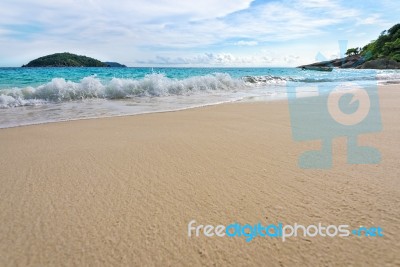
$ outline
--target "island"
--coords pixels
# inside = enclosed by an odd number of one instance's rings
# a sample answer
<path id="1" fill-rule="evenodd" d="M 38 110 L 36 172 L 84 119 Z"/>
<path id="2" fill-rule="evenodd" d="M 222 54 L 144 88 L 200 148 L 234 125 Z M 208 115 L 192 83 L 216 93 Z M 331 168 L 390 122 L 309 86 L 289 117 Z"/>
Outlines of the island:
<path id="1" fill-rule="evenodd" d="M 362 48 L 351 48 L 346 51 L 346 57 L 323 62 L 319 62 L 307 65 L 304 65 L 297 67 L 306 70 L 319 70 L 324 71 L 329 70 L 334 67 L 341 68 L 371 69 L 400 69 L 400 24 L 396 24 L 388 30 L 383 31 L 377 39 L 371 42 Z"/>
<path id="2" fill-rule="evenodd" d="M 63 53 L 57 53 L 41 57 L 31 61 L 27 64 L 21 67 L 125 67 L 127 66 L 114 62 L 102 62 L 96 59 L 89 57 L 65 52 Z"/>
<path id="3" fill-rule="evenodd" d="M 128 66 L 115 62 L 102 62 L 107 65 L 105 66 L 107 67 L 126 67 Z"/>

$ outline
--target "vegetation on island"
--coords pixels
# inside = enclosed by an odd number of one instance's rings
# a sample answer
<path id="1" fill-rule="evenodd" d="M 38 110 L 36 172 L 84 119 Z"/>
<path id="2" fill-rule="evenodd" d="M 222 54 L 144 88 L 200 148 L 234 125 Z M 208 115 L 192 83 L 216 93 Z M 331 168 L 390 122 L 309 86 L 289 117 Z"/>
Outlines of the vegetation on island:
<path id="1" fill-rule="evenodd" d="M 62 53 L 57 53 L 50 55 L 44 56 L 31 61 L 27 64 L 21 67 L 127 67 L 115 62 L 102 62 L 96 59 L 85 56 L 78 55 L 66 52 Z"/>
<path id="2" fill-rule="evenodd" d="M 386 59 L 395 61 L 400 62 L 400 24 L 396 24 L 388 30 L 383 31 L 380 35 L 377 40 L 374 40 L 362 48 L 349 48 L 346 53 L 347 56 L 357 55 L 361 55 L 367 60 Z"/>
<path id="3" fill-rule="evenodd" d="M 350 48 L 350 50 L 349 48 L 345 54 L 346 56 L 350 56 L 357 55 L 360 53 L 361 49 L 362 48 Z"/>
<path id="4" fill-rule="evenodd" d="M 400 62 L 400 24 L 396 24 L 388 30 L 382 32 L 378 39 L 373 41 L 367 45 L 363 47 L 360 53 L 363 56 L 369 56 L 373 59 L 377 59 L 384 58 Z"/>
<path id="5" fill-rule="evenodd" d="M 128 66 L 115 62 L 104 62 L 102 63 L 106 64 L 107 67 L 126 67 Z"/>
<path id="6" fill-rule="evenodd" d="M 298 68 L 317 67 L 329 67 L 348 68 L 371 69 L 400 69 L 400 24 L 396 24 L 388 30 L 383 31 L 377 39 L 372 41 L 362 48 L 350 48 L 345 52 L 346 57 L 344 58 L 337 59 L 300 66 Z"/>

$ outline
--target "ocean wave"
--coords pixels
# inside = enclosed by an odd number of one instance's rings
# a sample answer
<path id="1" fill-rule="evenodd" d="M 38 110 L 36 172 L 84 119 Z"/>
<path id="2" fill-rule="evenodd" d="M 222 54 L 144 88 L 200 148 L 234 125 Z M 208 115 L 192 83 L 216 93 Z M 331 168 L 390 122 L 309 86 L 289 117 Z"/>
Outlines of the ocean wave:
<path id="1" fill-rule="evenodd" d="M 295 73 L 291 76 L 262 75 L 258 76 L 244 76 L 240 78 L 234 78 L 227 73 L 217 73 L 200 76 L 195 76 L 182 79 L 170 78 L 164 74 L 158 73 L 149 74 L 140 79 L 124 78 L 115 78 L 105 81 L 94 75 L 86 77 L 77 82 L 69 81 L 63 78 L 53 78 L 50 82 L 36 87 L 32 87 L 5 89 L 0 90 L 0 108 L 5 108 L 38 105 L 51 102 L 55 103 L 78 100 L 93 99 L 122 99 L 138 97 L 158 97 L 180 95 L 192 95 L 198 93 L 223 92 L 235 92 L 255 88 L 269 87 L 278 91 L 289 82 L 313 84 L 318 83 L 361 81 L 375 81 L 380 82 L 391 81 L 400 81 L 400 71 L 393 71 L 349 72 L 343 71 L 334 73 L 320 73 L 316 72 L 309 76 Z"/>
<path id="2" fill-rule="evenodd" d="M 245 88 L 247 85 L 243 80 L 232 78 L 229 74 L 221 73 L 217 73 L 212 75 L 196 76 L 180 80 L 169 78 L 162 74 L 151 74 L 147 75 L 142 79 L 128 79 L 114 78 L 108 82 L 103 82 L 94 76 L 86 77 L 79 82 L 68 81 L 63 78 L 54 78 L 48 83 L 35 87 L 28 87 L 21 89 L 17 88 L 2 90 L 0 92 L 0 108 L 35 105 L 50 102 L 59 102 L 97 98 L 110 99 L 121 99 L 135 97 L 155 97 L 177 95 L 189 95 L 200 92 L 223 91 L 232 91 Z"/>
<path id="3" fill-rule="evenodd" d="M 377 75 L 377 79 L 381 81 L 400 81 L 400 71 L 396 71 L 392 70 L 391 72 L 386 72 L 378 73 Z"/>
<path id="4" fill-rule="evenodd" d="M 295 77 L 281 77 L 268 75 L 262 76 L 244 76 L 242 79 L 247 83 L 258 85 L 285 85 L 289 82 L 308 83 L 317 83 L 340 82 L 346 82 L 362 80 L 364 81 L 368 80 L 370 81 L 384 79 L 386 79 L 390 76 L 384 76 L 380 77 L 379 74 L 377 76 L 373 76 L 351 77 L 340 77 L 342 78 L 334 77 L 330 78 L 324 77 L 314 77 L 316 78 L 302 77 L 297 78 Z"/>
<path id="5" fill-rule="evenodd" d="M 269 84 L 278 85 L 285 85 L 288 80 L 289 82 L 290 78 L 291 77 L 282 77 L 269 75 L 265 75 L 263 76 L 246 76 L 242 77 L 242 79 L 246 84 L 265 85 L 263 84 L 271 85 Z"/>

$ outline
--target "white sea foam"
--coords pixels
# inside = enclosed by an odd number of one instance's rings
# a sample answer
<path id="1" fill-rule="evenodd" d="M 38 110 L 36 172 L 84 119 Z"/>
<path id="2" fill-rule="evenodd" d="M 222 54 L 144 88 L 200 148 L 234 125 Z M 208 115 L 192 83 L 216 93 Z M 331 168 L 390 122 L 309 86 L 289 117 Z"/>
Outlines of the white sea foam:
<path id="1" fill-rule="evenodd" d="M 384 70 L 386 71 L 378 72 L 377 76 L 377 80 L 382 81 L 395 81 L 399 82 L 400 80 L 400 71 L 391 70 L 393 71 Z"/>
<path id="2" fill-rule="evenodd" d="M 0 89 L 0 108 L 6 108 L 24 106 L 33 106 L 46 103 L 56 103 L 90 99 L 121 99 L 147 97 L 160 97 L 184 95 L 185 96 L 203 93 L 245 91 L 256 87 L 269 86 L 279 87 L 284 86 L 289 82 L 300 83 L 316 83 L 357 81 L 367 81 L 383 83 L 395 81 L 400 81 L 400 72 L 395 70 L 391 71 L 387 70 L 370 73 L 369 71 L 351 72 L 352 75 L 347 75 L 347 70 L 335 71 L 329 74 L 323 73 L 303 73 L 292 76 L 276 76 L 272 75 L 252 76 L 245 76 L 239 79 L 231 77 L 228 73 L 218 73 L 201 76 L 194 76 L 183 79 L 170 78 L 162 74 L 155 73 L 149 74 L 140 79 L 132 79 L 114 78 L 110 80 L 103 80 L 94 75 L 86 77 L 78 82 L 69 81 L 62 78 L 54 78 L 48 83 L 35 87 L 29 86 L 24 88 Z"/>
<path id="3" fill-rule="evenodd" d="M 135 97 L 157 97 L 177 95 L 190 95 L 203 92 L 230 91 L 246 88 L 246 83 L 240 79 L 234 79 L 229 74 L 217 73 L 213 75 L 196 76 L 180 80 L 169 78 L 162 74 L 151 74 L 147 75 L 142 79 L 128 79 L 114 78 L 108 82 L 103 82 L 99 79 L 93 76 L 83 78 L 80 82 L 67 81 L 62 78 L 54 78 L 48 83 L 36 87 L 27 87 L 22 89 L 16 88 L 4 90 L 0 91 L 0 108 L 35 105 L 48 102 L 62 102 L 97 98 L 104 99 L 121 99 Z"/>
<path id="4" fill-rule="evenodd" d="M 306 72 L 290 69 L 278 70 L 273 74 L 263 75 L 241 76 L 236 74 L 218 73 L 187 76 L 186 70 L 177 75 L 175 73 L 163 74 L 151 73 L 142 78 L 126 78 L 118 71 L 120 77 L 111 79 L 106 75 L 92 75 L 75 82 L 61 78 L 55 78 L 48 82 L 38 86 L 26 86 L 20 85 L 17 89 L 5 84 L 13 84 L 12 73 L 8 81 L 4 81 L 0 91 L 0 128 L 51 122 L 91 118 L 128 115 L 179 110 L 240 100 L 253 101 L 267 101 L 285 98 L 295 88 L 303 88 L 298 96 L 306 96 L 322 92 L 341 85 L 347 82 L 355 82 L 362 86 L 374 86 L 378 83 L 390 83 L 400 81 L 400 71 L 392 70 L 373 71 L 369 70 L 335 70 L 329 73 L 321 72 Z M 61 77 L 57 75 L 48 75 L 46 71 L 38 69 L 37 80 L 46 81 L 47 77 Z M 76 78 L 77 70 L 72 70 L 68 77 Z M 199 73 L 199 70 L 187 69 L 188 74 Z M 33 84 L 30 80 L 23 83 L 17 80 L 15 84 Z M 126 77 L 132 77 L 132 70 L 128 70 Z M 169 78 L 171 76 L 188 78 Z M 261 72 L 254 69 L 254 74 Z M 240 70 L 248 74 L 248 70 Z"/>

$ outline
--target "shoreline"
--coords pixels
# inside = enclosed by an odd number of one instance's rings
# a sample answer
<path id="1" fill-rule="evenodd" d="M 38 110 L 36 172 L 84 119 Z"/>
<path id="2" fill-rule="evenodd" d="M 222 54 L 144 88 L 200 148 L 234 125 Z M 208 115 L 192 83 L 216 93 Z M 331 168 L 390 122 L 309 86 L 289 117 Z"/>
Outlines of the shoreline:
<path id="1" fill-rule="evenodd" d="M 124 117 L 136 116 L 152 114 L 167 113 L 183 111 L 191 109 L 198 109 L 206 107 L 220 105 L 233 103 L 243 101 L 241 100 L 231 100 L 233 101 L 229 101 L 220 103 L 216 103 L 206 104 L 198 106 L 183 108 L 174 110 L 170 110 L 152 111 L 140 113 L 133 114 L 129 114 L 113 115 L 101 117 L 94 117 L 80 118 L 65 120 L 54 121 L 46 122 L 42 122 L 31 124 L 13 126 L 5 127 L 0 127 L 0 131 L 3 129 L 7 129 L 33 126 L 50 124 L 57 123 L 62 123 L 71 122 L 75 121 L 88 120 L 107 119 L 117 117 L 115 118 Z"/>
<path id="2" fill-rule="evenodd" d="M 3 129 L 9 129 L 14 128 L 34 126 L 39 125 L 43 125 L 57 123 L 70 122 L 84 120 L 91 120 L 104 119 L 118 117 L 125 117 L 145 115 L 152 114 L 166 113 L 177 112 L 193 109 L 199 109 L 212 106 L 224 105 L 228 104 L 239 103 L 265 102 L 287 101 L 286 97 L 274 98 L 267 99 L 261 100 L 248 100 L 246 99 L 256 98 L 253 96 L 249 97 L 245 97 L 241 99 L 229 100 L 221 102 L 206 104 L 177 109 L 167 110 L 154 111 L 150 111 L 132 114 L 110 115 L 106 116 L 96 117 L 91 117 L 79 118 L 64 120 L 44 122 L 40 122 L 36 123 L 20 125 L 4 127 L 0 127 L 0 131 Z M 257 96 L 258 98 L 262 96 Z M 20 107 L 15 107 L 18 108 Z"/>
<path id="3" fill-rule="evenodd" d="M 282 96 L 278 98 L 265 98 L 265 96 L 247 96 L 240 99 L 230 100 L 215 103 L 205 104 L 182 108 L 169 110 L 151 111 L 147 111 L 139 113 L 129 114 L 114 115 L 110 115 L 98 117 L 90 117 L 70 119 L 54 121 L 42 122 L 12 126 L 0 127 L 0 131 L 3 129 L 8 129 L 15 128 L 32 126 L 37 125 L 42 125 L 56 123 L 75 121 L 84 120 L 92 120 L 109 118 L 118 117 L 122 117 L 137 116 L 142 115 L 162 113 L 177 112 L 192 109 L 197 109 L 212 106 L 230 104 L 244 102 L 242 103 L 261 102 L 268 102 L 283 101 L 287 101 L 287 96 Z M 383 86 L 385 87 L 388 86 L 395 86 L 400 84 L 400 81 L 387 81 L 383 82 L 378 82 L 377 87 Z M 252 98 L 263 98 L 263 100 L 248 100 Z M 309 96 L 304 97 L 313 97 L 313 95 Z M 22 108 L 20 107 L 14 107 L 17 108 Z"/>

